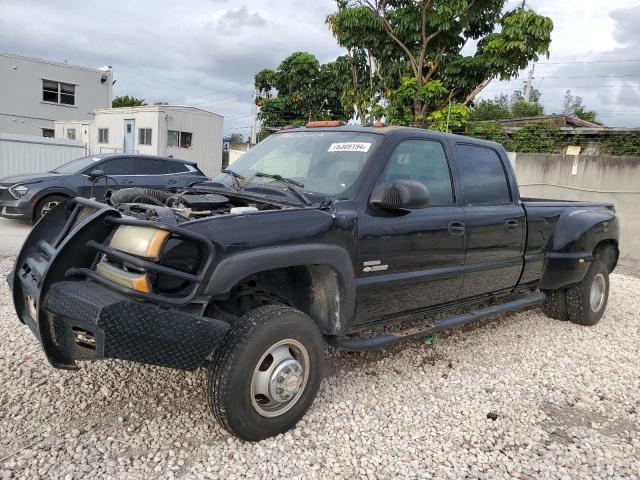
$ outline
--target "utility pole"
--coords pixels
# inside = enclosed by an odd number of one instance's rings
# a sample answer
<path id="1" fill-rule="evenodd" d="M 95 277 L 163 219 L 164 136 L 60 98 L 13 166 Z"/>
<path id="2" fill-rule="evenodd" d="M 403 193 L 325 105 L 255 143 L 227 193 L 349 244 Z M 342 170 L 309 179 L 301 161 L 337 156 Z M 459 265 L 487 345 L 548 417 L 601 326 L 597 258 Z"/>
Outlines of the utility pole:
<path id="1" fill-rule="evenodd" d="M 255 90 L 252 97 L 252 110 L 251 114 L 252 116 L 252 120 L 250 140 L 250 145 L 254 145 L 257 143 L 256 120 L 257 122 L 257 107 L 256 103 L 257 93 Z"/>
<path id="2" fill-rule="evenodd" d="M 529 78 L 525 82 L 524 100 L 527 102 L 531 102 L 533 76 L 535 65 L 529 70 L 528 77 Z"/>

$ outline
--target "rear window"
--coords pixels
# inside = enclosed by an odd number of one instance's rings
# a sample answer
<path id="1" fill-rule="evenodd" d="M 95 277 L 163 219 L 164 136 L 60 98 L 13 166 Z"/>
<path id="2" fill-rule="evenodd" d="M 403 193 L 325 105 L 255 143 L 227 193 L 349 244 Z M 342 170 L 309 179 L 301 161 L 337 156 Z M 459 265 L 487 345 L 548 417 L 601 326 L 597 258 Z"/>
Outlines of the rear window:
<path id="1" fill-rule="evenodd" d="M 496 152 L 489 148 L 478 146 L 458 144 L 457 148 L 459 155 L 459 169 L 461 173 L 463 190 L 466 204 L 471 205 L 494 204 L 505 204 L 512 203 L 508 181 L 504 167 L 500 158 Z"/>
<path id="2" fill-rule="evenodd" d="M 104 162 L 97 167 L 102 170 L 103 170 L 106 175 L 133 175 L 134 173 L 133 159 L 124 157 L 122 158 L 117 158 L 108 160 Z"/>
<path id="3" fill-rule="evenodd" d="M 158 160 L 147 158 L 136 158 L 135 169 L 137 175 L 160 175 L 170 173 L 168 167 L 168 162 L 162 160 Z"/>
<path id="4" fill-rule="evenodd" d="M 177 162 L 168 162 L 170 171 L 173 173 L 183 173 L 188 172 L 190 171 L 186 164 L 181 163 Z"/>

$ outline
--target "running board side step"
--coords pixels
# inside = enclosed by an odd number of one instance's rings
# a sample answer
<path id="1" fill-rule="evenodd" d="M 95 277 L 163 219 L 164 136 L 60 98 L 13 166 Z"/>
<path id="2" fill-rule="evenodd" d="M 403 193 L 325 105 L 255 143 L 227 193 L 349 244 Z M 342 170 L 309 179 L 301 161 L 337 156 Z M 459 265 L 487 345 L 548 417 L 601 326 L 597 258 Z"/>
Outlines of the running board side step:
<path id="1" fill-rule="evenodd" d="M 391 334 L 376 336 L 362 339 L 357 338 L 329 336 L 326 341 L 331 347 L 355 351 L 371 350 L 389 346 L 403 341 L 427 336 L 437 332 L 460 326 L 505 313 L 519 310 L 538 305 L 544 300 L 545 294 L 540 291 L 525 297 L 505 303 L 490 306 L 471 312 L 440 319 L 431 325 L 414 327 Z"/>

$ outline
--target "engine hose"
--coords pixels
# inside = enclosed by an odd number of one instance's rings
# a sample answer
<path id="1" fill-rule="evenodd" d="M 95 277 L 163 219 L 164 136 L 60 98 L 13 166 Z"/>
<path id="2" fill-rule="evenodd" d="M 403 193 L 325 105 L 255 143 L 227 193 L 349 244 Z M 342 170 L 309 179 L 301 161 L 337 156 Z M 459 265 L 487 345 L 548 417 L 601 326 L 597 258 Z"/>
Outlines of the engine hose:
<path id="1" fill-rule="evenodd" d="M 166 200 L 175 195 L 158 190 L 145 188 L 128 188 L 113 192 L 110 198 L 110 202 L 114 205 L 122 203 L 149 203 L 157 205 L 165 205 Z"/>

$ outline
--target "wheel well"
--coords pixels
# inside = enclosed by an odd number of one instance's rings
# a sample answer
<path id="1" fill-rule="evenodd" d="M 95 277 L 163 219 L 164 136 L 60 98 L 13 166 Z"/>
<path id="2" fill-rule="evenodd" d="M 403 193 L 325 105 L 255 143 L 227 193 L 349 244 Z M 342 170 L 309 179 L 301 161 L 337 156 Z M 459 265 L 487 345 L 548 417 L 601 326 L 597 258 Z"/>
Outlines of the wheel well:
<path id="1" fill-rule="evenodd" d="M 66 199 L 70 197 L 69 195 L 61 192 L 49 192 L 51 193 L 47 193 L 38 199 L 34 206 L 32 213 L 32 217 L 35 218 L 37 210 L 40 204 L 47 199 L 51 197 L 56 196 L 62 197 Z"/>
<path id="2" fill-rule="evenodd" d="M 256 273 L 243 279 L 232 288 L 226 298 L 213 300 L 207 308 L 207 315 L 224 320 L 232 321 L 261 306 L 269 304 L 282 304 L 291 306 L 303 312 L 316 322 L 324 334 L 336 334 L 342 330 L 341 302 L 342 298 L 339 277 L 328 265 L 306 265 L 304 266 L 286 267 Z"/>
<path id="3" fill-rule="evenodd" d="M 610 239 L 608 240 L 604 240 L 598 243 L 595 248 L 593 252 L 594 257 L 598 258 L 603 260 L 607 266 L 609 273 L 611 273 L 615 268 L 617 264 L 619 256 L 618 242 L 614 240 Z"/>

